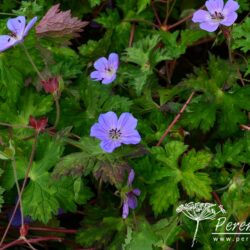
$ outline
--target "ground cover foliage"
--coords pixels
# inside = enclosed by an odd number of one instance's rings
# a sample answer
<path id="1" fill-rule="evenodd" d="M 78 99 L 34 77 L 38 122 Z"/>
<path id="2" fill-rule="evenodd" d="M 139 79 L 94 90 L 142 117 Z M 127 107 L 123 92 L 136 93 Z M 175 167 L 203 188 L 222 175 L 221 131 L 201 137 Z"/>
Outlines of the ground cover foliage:
<path id="1" fill-rule="evenodd" d="M 182 204 L 192 202 L 211 203 L 224 206 L 227 221 L 247 223 L 250 211 L 250 176 L 249 172 L 250 156 L 250 89 L 249 85 L 250 65 L 249 53 L 250 49 L 250 3 L 246 0 L 238 0 L 237 19 L 234 24 L 227 26 L 220 25 L 216 31 L 210 32 L 200 28 L 198 23 L 192 21 L 193 13 L 199 9 L 205 10 L 205 1 L 187 0 L 111 0 L 57 1 L 51 0 L 23 1 L 19 2 L 4 0 L 0 2 L 0 35 L 9 34 L 6 24 L 9 18 L 25 15 L 28 21 L 37 16 L 38 20 L 21 42 L 0 53 L 0 201 L 1 216 L 0 226 L 2 238 L 0 249 L 72 249 L 147 250 L 190 249 L 197 223 L 175 210 Z M 96 138 L 92 129 L 102 115 L 112 111 L 119 117 L 137 120 L 123 139 L 122 143 L 111 149 L 100 146 L 101 139 Z M 202 221 L 192 249 L 249 249 L 250 241 L 235 241 L 236 235 L 230 241 L 216 242 L 211 235 L 216 225 L 215 220 Z M 111 82 L 103 84 L 100 79 L 95 80 L 90 74 L 97 69 L 95 62 L 102 57 L 108 58 L 111 53 L 117 54 L 119 63 L 117 69 L 111 64 L 107 77 L 114 76 Z M 112 141 L 120 137 L 119 123 L 112 131 Z M 55 13 L 39 23 L 53 5 Z M 138 137 L 131 142 L 127 138 L 132 132 Z M 62 19 L 55 14 L 63 10 Z M 12 219 L 13 210 L 18 210 Z"/>

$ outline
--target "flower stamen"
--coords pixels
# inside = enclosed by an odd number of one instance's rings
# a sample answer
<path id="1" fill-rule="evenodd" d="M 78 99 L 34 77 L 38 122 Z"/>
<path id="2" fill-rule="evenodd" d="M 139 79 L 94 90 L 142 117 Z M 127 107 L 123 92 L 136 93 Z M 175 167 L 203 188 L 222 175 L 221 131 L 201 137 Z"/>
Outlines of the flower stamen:
<path id="1" fill-rule="evenodd" d="M 224 19 L 224 15 L 222 13 L 215 11 L 215 13 L 210 15 L 212 16 L 211 17 L 212 19 L 220 21 Z"/>
<path id="2" fill-rule="evenodd" d="M 118 140 L 121 136 L 121 131 L 120 130 L 116 128 L 117 129 L 113 129 L 109 130 L 109 138 L 113 140 Z"/>

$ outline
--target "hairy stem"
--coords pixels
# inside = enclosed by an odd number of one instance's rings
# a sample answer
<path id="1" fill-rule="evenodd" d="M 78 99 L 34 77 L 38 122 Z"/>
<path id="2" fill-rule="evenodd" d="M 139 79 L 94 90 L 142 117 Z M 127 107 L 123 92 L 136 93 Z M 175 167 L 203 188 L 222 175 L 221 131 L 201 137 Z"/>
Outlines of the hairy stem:
<path id="1" fill-rule="evenodd" d="M 22 44 L 22 48 L 23 48 L 25 53 L 31 64 L 36 72 L 40 79 L 41 80 L 45 80 L 38 69 L 33 60 L 28 51 L 24 45 L 25 44 Z"/>

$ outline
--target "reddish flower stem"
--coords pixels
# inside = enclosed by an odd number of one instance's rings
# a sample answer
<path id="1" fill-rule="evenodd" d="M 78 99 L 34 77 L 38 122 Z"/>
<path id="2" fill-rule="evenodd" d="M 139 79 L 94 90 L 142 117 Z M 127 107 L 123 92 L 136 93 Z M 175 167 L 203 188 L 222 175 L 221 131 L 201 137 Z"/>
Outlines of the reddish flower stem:
<path id="1" fill-rule="evenodd" d="M 55 95 L 54 100 L 56 107 L 56 118 L 53 128 L 56 128 L 60 119 L 60 109 L 59 98 L 60 97 L 56 96 Z"/>
<path id="2" fill-rule="evenodd" d="M 10 227 L 13 220 L 18 207 L 20 202 L 21 198 L 22 195 L 27 182 L 29 173 L 32 165 L 35 154 L 35 151 L 38 137 L 38 133 L 35 134 L 34 142 L 33 144 L 31 153 L 28 167 L 26 171 L 24 180 L 20 191 L 20 195 L 18 195 L 18 199 L 16 203 L 15 207 L 12 213 L 12 215 L 6 228 L 1 240 L 0 245 L 0 247 L 3 243 L 6 237 Z M 2 249 L 1 247 L 0 249 Z"/>
<path id="3" fill-rule="evenodd" d="M 218 205 L 222 205 L 221 201 L 218 195 L 214 190 L 212 193 L 212 194 Z"/>
<path id="4" fill-rule="evenodd" d="M 193 16 L 193 13 L 191 14 L 186 17 L 185 17 L 182 19 L 171 25 L 169 25 L 167 30 L 169 31 L 170 30 L 178 26 L 189 19 Z M 202 5 L 204 6 L 200 7 L 200 9 L 202 9 L 206 6 Z"/>
<path id="5" fill-rule="evenodd" d="M 77 232 L 77 230 L 73 229 L 56 228 L 49 227 L 29 227 L 29 230 L 38 231 L 43 231 L 54 232 L 58 232 L 70 234 L 76 234 Z"/>
<path id="6" fill-rule="evenodd" d="M 151 6 L 153 10 L 155 17 L 159 26 L 163 25 L 162 24 L 158 14 L 155 7 L 154 2 L 153 0 L 151 2 Z"/>
<path id="7" fill-rule="evenodd" d="M 240 128 L 243 130 L 250 131 L 250 126 L 242 124 L 240 124 Z"/>
<path id="8" fill-rule="evenodd" d="M 176 123 L 177 123 L 180 118 L 182 114 L 185 110 L 188 105 L 192 99 L 195 93 L 195 91 L 193 91 L 186 102 L 185 103 L 180 111 L 176 116 L 172 122 L 168 127 L 156 145 L 156 146 L 160 146 L 163 141 L 168 134 Z"/>
<path id="9" fill-rule="evenodd" d="M 136 26 L 136 25 L 133 21 L 131 28 L 130 36 L 129 41 L 129 47 L 132 47 L 132 42 L 133 44 L 134 37 Z"/>
<path id="10" fill-rule="evenodd" d="M 0 249 L 1 250 L 7 249 L 13 246 L 25 244 L 28 242 L 31 243 L 37 243 L 39 242 L 52 240 L 61 242 L 62 240 L 63 242 L 63 238 L 52 236 L 48 236 L 46 237 L 42 237 L 30 239 L 22 240 L 24 239 L 18 239 L 11 242 L 2 246 Z"/>

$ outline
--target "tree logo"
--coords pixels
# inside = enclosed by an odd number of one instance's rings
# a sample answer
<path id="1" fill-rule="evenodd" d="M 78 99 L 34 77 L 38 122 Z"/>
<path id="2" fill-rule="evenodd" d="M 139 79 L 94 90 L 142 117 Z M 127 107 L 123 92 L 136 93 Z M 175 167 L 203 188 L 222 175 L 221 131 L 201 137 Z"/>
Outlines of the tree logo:
<path id="1" fill-rule="evenodd" d="M 184 213 L 185 215 L 186 216 L 192 220 L 196 221 L 196 227 L 191 247 L 193 247 L 195 242 L 199 226 L 200 221 L 207 220 L 212 220 L 216 218 L 217 214 L 221 213 L 225 214 L 226 212 L 223 208 L 223 207 L 224 206 L 210 203 L 202 203 L 198 202 L 198 203 L 191 202 L 189 203 L 183 204 L 179 206 L 176 210 L 177 213 Z M 216 208 L 218 207 L 219 209 Z"/>

